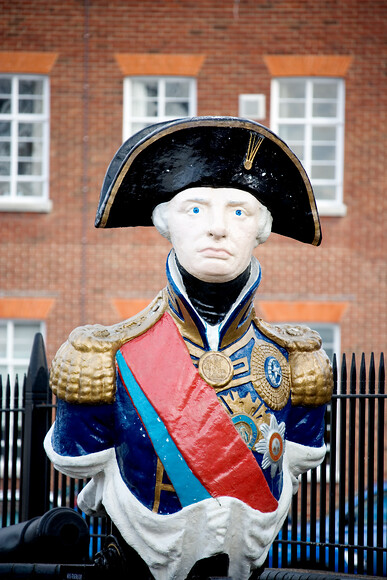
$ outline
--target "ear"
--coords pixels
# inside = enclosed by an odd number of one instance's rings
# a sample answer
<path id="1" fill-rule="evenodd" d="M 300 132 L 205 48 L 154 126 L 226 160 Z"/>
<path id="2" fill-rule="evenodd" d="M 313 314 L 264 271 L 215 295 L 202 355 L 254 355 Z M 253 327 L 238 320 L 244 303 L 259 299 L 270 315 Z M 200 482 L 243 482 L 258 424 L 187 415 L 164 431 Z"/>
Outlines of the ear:
<path id="1" fill-rule="evenodd" d="M 152 221 L 154 225 L 161 235 L 170 241 L 171 241 L 168 223 L 168 210 L 169 202 L 163 202 L 165 203 L 158 204 L 155 208 L 152 213 Z"/>
<path id="2" fill-rule="evenodd" d="M 258 226 L 258 231 L 256 239 L 256 243 L 255 247 L 265 242 L 268 238 L 271 232 L 273 219 L 271 214 L 269 210 L 263 205 L 260 212 L 260 218 Z"/>

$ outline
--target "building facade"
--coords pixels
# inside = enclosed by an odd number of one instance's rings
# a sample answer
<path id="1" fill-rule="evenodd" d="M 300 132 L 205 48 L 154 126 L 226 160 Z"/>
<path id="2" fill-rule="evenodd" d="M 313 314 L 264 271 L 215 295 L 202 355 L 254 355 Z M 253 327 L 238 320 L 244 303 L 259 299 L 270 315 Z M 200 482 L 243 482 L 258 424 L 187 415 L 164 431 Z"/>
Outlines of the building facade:
<path id="1" fill-rule="evenodd" d="M 321 247 L 309 246 L 274 234 L 255 251 L 264 271 L 256 302 L 257 314 L 269 322 L 302 322 L 321 330 L 328 352 L 377 354 L 386 348 L 386 123 L 387 99 L 385 70 L 387 5 L 381 0 L 338 0 L 319 3 L 307 0 L 232 0 L 220 3 L 213 0 L 151 2 L 126 0 L 10 1 L 0 1 L 0 373 L 25 371 L 32 337 L 39 328 L 44 332 L 49 360 L 74 327 L 87 323 L 113 324 L 141 310 L 165 284 L 165 262 L 170 246 L 153 228 L 95 230 L 94 219 L 105 171 L 119 145 L 139 128 L 160 120 L 195 115 L 229 115 L 249 117 L 279 133 L 301 159 L 311 178 L 320 210 L 323 238 Z"/>

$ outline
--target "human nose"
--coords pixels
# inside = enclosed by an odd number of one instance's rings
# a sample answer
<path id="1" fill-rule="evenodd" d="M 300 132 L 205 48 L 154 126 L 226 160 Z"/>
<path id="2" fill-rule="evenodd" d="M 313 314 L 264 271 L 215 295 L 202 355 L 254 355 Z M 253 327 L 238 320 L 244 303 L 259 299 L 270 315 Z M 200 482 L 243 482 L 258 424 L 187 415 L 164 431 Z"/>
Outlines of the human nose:
<path id="1" fill-rule="evenodd" d="M 209 214 L 208 231 L 209 235 L 216 239 L 220 239 L 226 237 L 227 233 L 227 225 L 225 213 L 217 209 L 213 209 Z"/>

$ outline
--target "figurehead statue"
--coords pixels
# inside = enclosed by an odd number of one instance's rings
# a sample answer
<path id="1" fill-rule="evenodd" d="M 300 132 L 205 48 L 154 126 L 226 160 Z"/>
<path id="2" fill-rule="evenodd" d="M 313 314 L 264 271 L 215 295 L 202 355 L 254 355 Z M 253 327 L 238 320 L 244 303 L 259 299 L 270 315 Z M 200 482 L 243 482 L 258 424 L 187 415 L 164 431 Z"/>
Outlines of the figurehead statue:
<path id="1" fill-rule="evenodd" d="M 320 224 L 311 184 L 299 160 L 279 137 L 253 121 L 229 117 L 201 117 L 160 123 L 142 130 L 123 144 L 110 164 L 102 188 L 95 225 L 99 228 L 153 226 L 173 243 L 166 265 L 167 285 L 143 312 L 114 326 L 89 325 L 75 329 L 52 362 L 51 386 L 59 401 L 56 420 L 45 440 L 46 451 L 57 469 L 70 476 L 92 478 L 78 497 L 79 506 L 88 514 L 109 514 L 123 543 L 146 564 L 145 578 L 185 580 L 199 562 L 224 556 L 229 566 L 227 573 L 236 580 L 246 580 L 259 569 L 288 512 L 301 473 L 320 464 L 325 455 L 324 412 L 332 391 L 332 371 L 318 334 L 303 326 L 271 325 L 256 317 L 253 302 L 261 277 L 260 263 L 253 255 L 254 248 L 267 240 L 271 231 L 316 246 L 321 242 Z"/>

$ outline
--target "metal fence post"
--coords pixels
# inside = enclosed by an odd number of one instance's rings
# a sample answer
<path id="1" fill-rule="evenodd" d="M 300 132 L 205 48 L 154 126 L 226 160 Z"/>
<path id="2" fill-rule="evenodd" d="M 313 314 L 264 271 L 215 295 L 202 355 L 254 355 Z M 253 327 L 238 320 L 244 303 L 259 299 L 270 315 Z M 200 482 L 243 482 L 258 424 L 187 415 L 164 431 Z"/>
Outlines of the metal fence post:
<path id="1" fill-rule="evenodd" d="M 25 416 L 23 438 L 23 449 L 21 483 L 22 496 L 20 521 L 26 521 L 34 517 L 45 513 L 49 508 L 50 465 L 43 448 L 43 441 L 50 425 L 50 415 L 51 407 L 49 397 L 48 371 L 43 338 L 41 334 L 37 333 L 34 339 L 26 382 L 25 395 Z"/>

